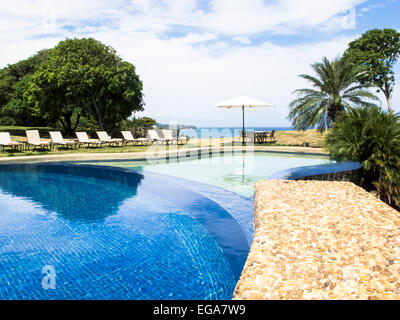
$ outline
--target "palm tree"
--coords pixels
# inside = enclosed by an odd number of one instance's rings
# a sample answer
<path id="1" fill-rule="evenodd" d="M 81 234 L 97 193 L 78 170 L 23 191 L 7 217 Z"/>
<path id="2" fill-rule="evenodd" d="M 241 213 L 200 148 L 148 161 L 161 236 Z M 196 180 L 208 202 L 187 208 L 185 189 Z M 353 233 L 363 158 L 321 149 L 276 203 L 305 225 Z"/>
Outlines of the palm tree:
<path id="1" fill-rule="evenodd" d="M 288 118 L 292 120 L 292 124 L 295 129 L 302 130 L 316 126 L 321 131 L 331 128 L 333 124 L 344 111 L 353 107 L 364 106 L 374 106 L 376 105 L 363 99 L 367 99 L 376 101 L 378 98 L 366 89 L 371 86 L 367 84 L 362 85 L 357 80 L 358 76 L 363 72 L 360 68 L 351 63 L 347 58 L 342 57 L 338 57 L 331 61 L 324 57 L 321 63 L 314 63 L 312 67 L 316 74 L 316 77 L 304 74 L 299 76 L 311 82 L 314 88 L 312 89 L 300 89 L 293 92 L 298 94 L 298 98 L 291 102 L 290 107 L 290 112 Z"/>

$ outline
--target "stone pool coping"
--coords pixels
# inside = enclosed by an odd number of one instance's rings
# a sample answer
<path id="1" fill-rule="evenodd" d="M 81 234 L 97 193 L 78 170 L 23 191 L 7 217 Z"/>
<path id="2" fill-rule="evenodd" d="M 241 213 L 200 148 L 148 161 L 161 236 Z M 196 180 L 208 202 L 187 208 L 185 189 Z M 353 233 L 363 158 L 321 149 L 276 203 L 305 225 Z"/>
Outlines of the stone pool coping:
<path id="1" fill-rule="evenodd" d="M 295 147 L 289 146 L 285 147 L 279 146 L 255 146 L 250 148 L 234 147 L 210 147 L 188 148 L 178 150 L 174 149 L 166 151 L 160 151 L 156 153 L 139 152 L 121 153 L 82 153 L 72 154 L 50 155 L 17 156 L 13 157 L 0 157 L 0 163 L 13 163 L 36 162 L 72 161 L 89 160 L 129 160 L 150 159 L 154 159 L 167 156 L 174 157 L 176 156 L 183 157 L 188 153 L 194 154 L 200 152 L 203 154 L 210 153 L 227 152 L 244 151 L 249 152 L 253 151 L 258 152 L 285 153 L 290 154 L 315 155 L 326 156 L 330 155 L 321 148 L 303 147 Z"/>
<path id="2" fill-rule="evenodd" d="M 275 299 L 400 299 L 400 213 L 390 207 L 356 185 L 348 182 L 308 181 L 271 181 L 261 181 L 256 184 L 254 220 L 255 229 L 254 238 L 246 264 L 234 293 L 234 299 Z"/>
<path id="3" fill-rule="evenodd" d="M 277 172 L 268 177 L 268 180 L 296 180 L 309 177 L 316 176 L 326 175 L 339 173 L 343 173 L 356 171 L 361 169 L 362 167 L 361 163 L 357 162 L 346 161 L 342 162 L 320 165 L 304 166 L 292 168 Z"/>

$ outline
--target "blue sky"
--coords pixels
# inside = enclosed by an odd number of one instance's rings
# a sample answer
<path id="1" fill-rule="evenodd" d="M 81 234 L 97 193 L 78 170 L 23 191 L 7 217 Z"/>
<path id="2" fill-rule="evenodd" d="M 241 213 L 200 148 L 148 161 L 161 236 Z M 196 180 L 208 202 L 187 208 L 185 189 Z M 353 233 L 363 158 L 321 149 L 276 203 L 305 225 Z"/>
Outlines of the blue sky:
<path id="1" fill-rule="evenodd" d="M 80 37 L 92 37 L 114 47 L 123 58 L 135 64 L 138 73 L 143 81 L 146 105 L 145 110 L 140 116 L 151 116 L 164 123 L 193 124 L 199 126 L 241 126 L 240 111 L 211 108 L 213 104 L 243 93 L 274 104 L 275 108 L 261 108 L 246 112 L 247 126 L 285 126 L 290 124 L 286 118 L 290 101 L 295 98 L 292 94 L 293 90 L 309 85 L 297 76 L 311 71 L 309 65 L 325 56 L 332 58 L 342 53 L 350 42 L 371 28 L 393 28 L 399 30 L 400 0 L 367 1 L 363 0 L 342 0 L 330 1 L 308 0 L 299 1 L 287 0 L 264 1 L 260 0 L 209 0 L 205 1 L 187 0 L 88 0 L 84 1 L 76 0 L 24 0 L 12 1 L 0 0 L 2 9 L 0 16 L 0 67 L 27 57 L 44 48 L 52 47 L 65 38 Z M 400 111 L 400 86 L 396 85 L 393 99 L 395 111 Z M 398 64 L 395 69 L 398 83 L 400 68 Z M 381 106 L 386 107 L 384 99 Z"/>

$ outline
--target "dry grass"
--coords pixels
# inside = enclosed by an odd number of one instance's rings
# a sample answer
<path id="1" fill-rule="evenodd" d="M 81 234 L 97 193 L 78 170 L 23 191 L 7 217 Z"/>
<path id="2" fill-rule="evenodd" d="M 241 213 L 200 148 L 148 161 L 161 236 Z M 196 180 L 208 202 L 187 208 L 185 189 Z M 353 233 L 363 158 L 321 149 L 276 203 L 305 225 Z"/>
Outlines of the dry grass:
<path id="1" fill-rule="evenodd" d="M 321 133 L 316 130 L 309 130 L 305 131 L 286 131 L 276 132 L 277 144 L 282 145 L 287 145 L 300 146 L 305 142 L 309 143 L 309 147 L 324 147 L 325 143 L 325 140 L 327 132 Z"/>
<path id="2" fill-rule="evenodd" d="M 325 144 L 325 139 L 328 132 L 321 133 L 317 130 L 308 130 L 304 131 L 277 131 L 275 134 L 275 138 L 277 141 L 273 143 L 256 144 L 263 146 L 302 146 L 304 142 L 308 143 L 309 147 L 320 148 L 324 148 Z M 224 145 L 232 145 L 232 139 L 225 139 Z M 237 143 L 239 141 L 239 137 L 233 140 Z"/>

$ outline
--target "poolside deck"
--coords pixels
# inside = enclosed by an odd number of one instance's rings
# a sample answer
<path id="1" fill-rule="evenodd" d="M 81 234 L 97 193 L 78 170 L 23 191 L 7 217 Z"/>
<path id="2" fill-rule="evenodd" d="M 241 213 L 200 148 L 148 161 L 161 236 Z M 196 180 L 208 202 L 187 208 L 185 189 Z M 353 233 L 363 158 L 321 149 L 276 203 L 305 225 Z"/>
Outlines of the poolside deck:
<path id="1" fill-rule="evenodd" d="M 215 145 L 213 146 L 209 146 L 185 148 L 180 148 L 178 149 L 173 147 L 168 149 L 164 146 L 157 146 L 156 150 L 149 148 L 149 150 L 145 152 L 129 152 L 87 153 L 83 152 L 79 153 L 53 154 L 39 155 L 4 157 L 0 157 L 0 163 L 46 162 L 59 161 L 113 160 L 127 160 L 148 159 L 164 157 L 168 156 L 173 157 L 180 156 L 195 155 L 199 153 L 238 152 L 241 150 L 244 152 L 270 152 L 295 154 L 324 155 L 328 156 L 329 154 L 322 148 L 287 146 L 251 146 L 247 148 L 237 147 L 222 147 Z"/>
<path id="2" fill-rule="evenodd" d="M 349 182 L 297 181 L 261 181 L 256 184 L 255 205 L 255 231 L 253 244 L 240 280 L 235 290 L 234 299 L 400 299 L 400 213 L 375 198 L 364 190 Z"/>

